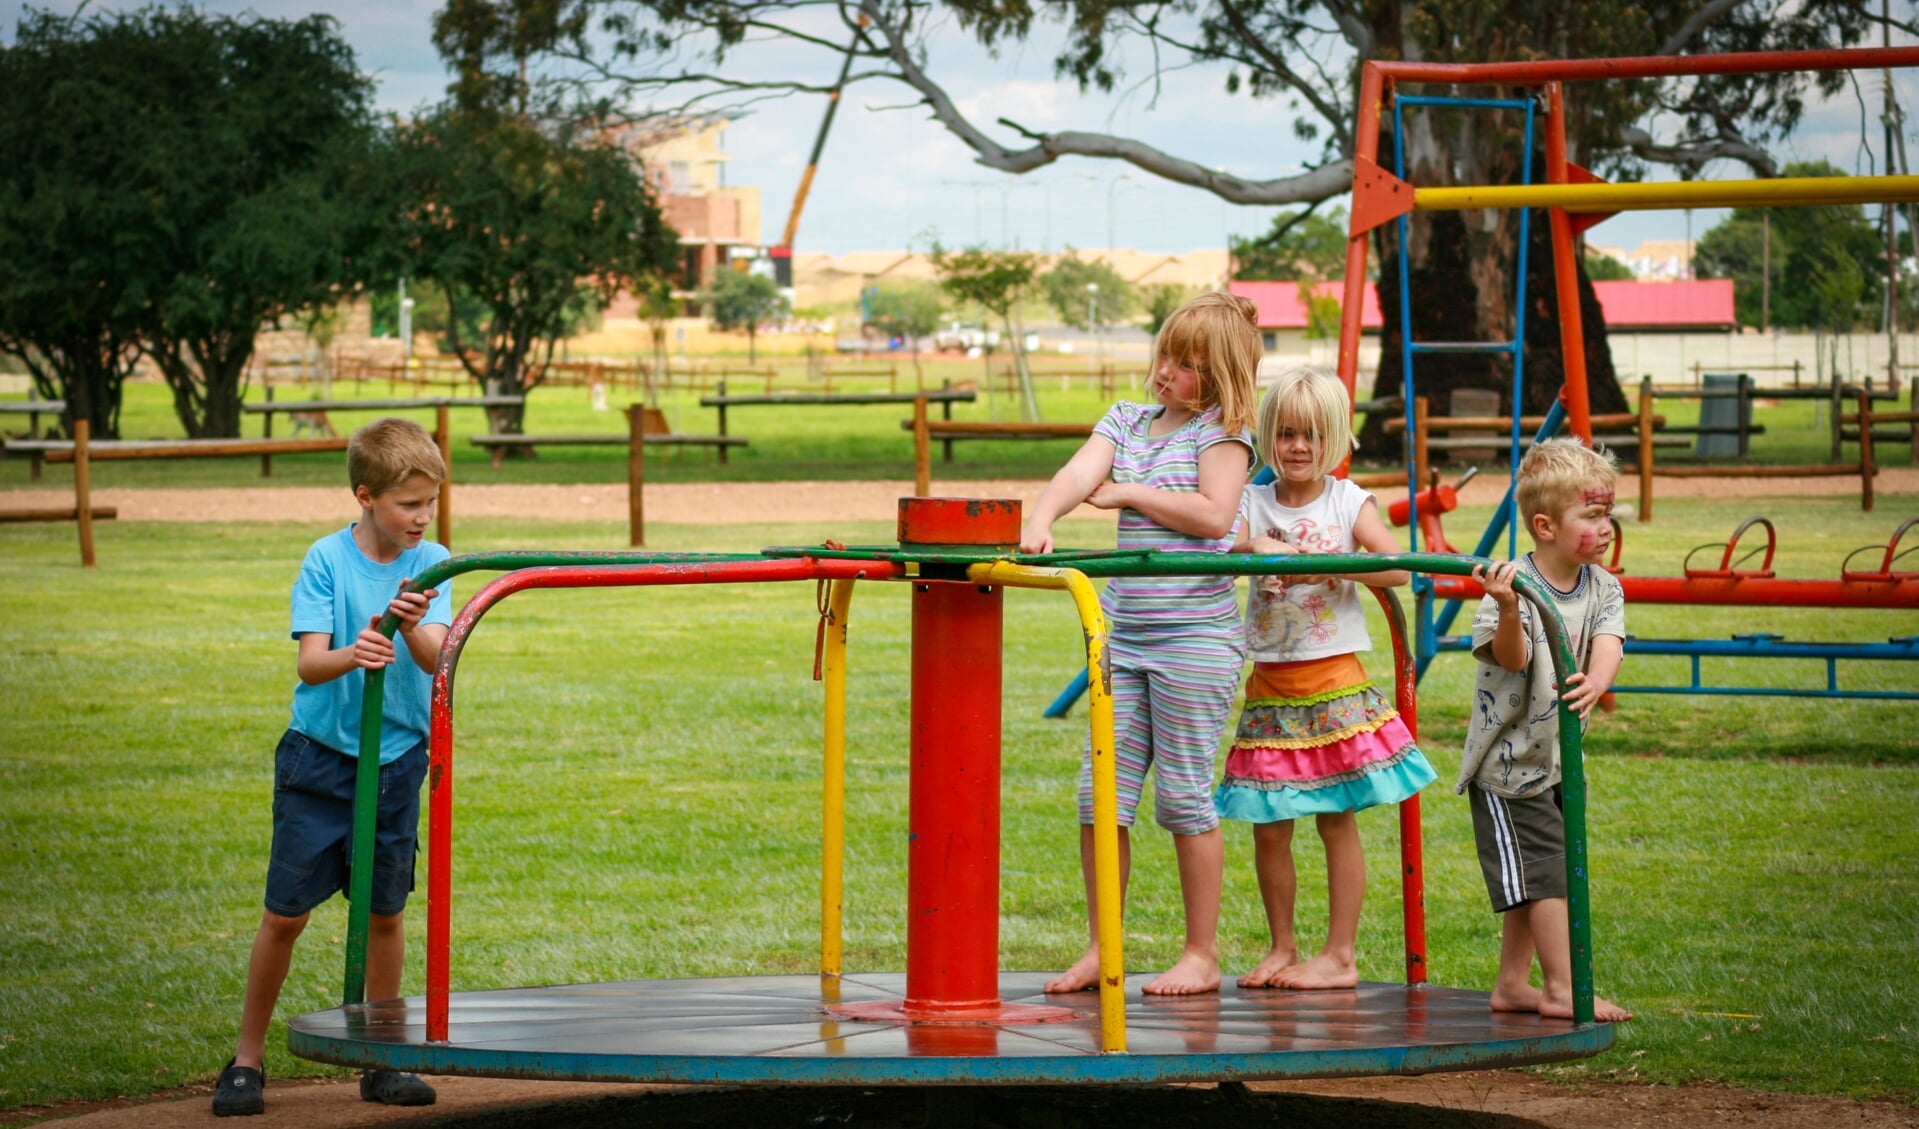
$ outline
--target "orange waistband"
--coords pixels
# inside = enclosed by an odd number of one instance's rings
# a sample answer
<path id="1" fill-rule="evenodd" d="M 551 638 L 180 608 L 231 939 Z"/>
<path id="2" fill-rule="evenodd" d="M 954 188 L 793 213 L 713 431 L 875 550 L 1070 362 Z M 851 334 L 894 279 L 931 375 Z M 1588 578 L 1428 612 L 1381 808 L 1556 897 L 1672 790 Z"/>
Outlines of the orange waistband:
<path id="1" fill-rule="evenodd" d="M 1348 653 L 1324 658 L 1287 663 L 1256 663 L 1246 685 L 1247 698 L 1304 698 L 1349 688 L 1370 681 L 1364 667 L 1355 654 Z"/>

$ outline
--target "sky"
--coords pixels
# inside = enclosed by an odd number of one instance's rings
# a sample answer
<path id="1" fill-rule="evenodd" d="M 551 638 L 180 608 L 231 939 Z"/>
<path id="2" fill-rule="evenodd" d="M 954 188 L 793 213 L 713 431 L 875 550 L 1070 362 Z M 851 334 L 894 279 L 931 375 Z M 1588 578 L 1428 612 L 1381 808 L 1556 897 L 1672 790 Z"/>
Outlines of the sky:
<path id="1" fill-rule="evenodd" d="M 976 243 L 1047 251 L 1114 246 L 1171 254 L 1221 247 L 1228 235 L 1252 236 L 1267 230 L 1277 209 L 1231 205 L 1201 190 L 1174 185 L 1116 161 L 1069 157 L 1032 174 L 1013 176 L 975 164 L 968 149 L 929 117 L 908 87 L 877 80 L 847 89 L 802 219 L 796 250 L 834 253 Z M 1052 76 L 1057 30 L 1041 26 L 1030 41 L 991 56 L 955 27 L 943 29 L 930 70 L 974 121 L 1009 145 L 1018 138 L 992 122 L 1003 116 L 1035 130 L 1079 129 L 1130 135 L 1205 165 L 1252 178 L 1281 177 L 1304 170 L 1318 148 L 1295 140 L 1287 103 L 1226 94 L 1223 70 L 1207 67 L 1167 72 L 1157 84 L 1137 83 L 1114 95 L 1086 95 Z M 439 99 L 447 80 L 428 33 L 439 0 L 341 0 L 322 6 L 306 0 L 211 1 L 208 9 L 287 19 L 328 11 L 376 83 L 380 108 L 405 112 Z M 760 187 L 765 242 L 777 241 L 824 109 L 824 97 L 804 95 L 761 103 L 727 129 L 728 184 Z M 1809 109 L 1799 129 L 1777 152 L 1787 159 L 1824 157 L 1847 171 L 1867 172 L 1859 104 L 1850 92 Z M 824 84 L 837 72 L 838 59 L 817 49 L 774 44 L 742 49 L 729 64 L 741 73 L 793 75 Z M 1644 240 L 1687 238 L 1686 212 L 1625 213 L 1592 230 L 1590 241 L 1630 249 Z M 1919 151 L 1919 70 L 1895 74 L 1912 148 Z M 1878 75 L 1865 75 L 1860 84 L 1870 109 L 1865 127 L 1879 159 Z M 0 0 L 0 34 L 8 39 L 23 6 L 16 0 Z M 1701 209 L 1690 217 L 1690 234 L 1700 236 L 1725 213 Z M 1744 170 L 1725 163 L 1707 170 L 1712 178 L 1744 177 Z M 1148 60 L 1132 57 L 1128 69 L 1144 77 Z"/>

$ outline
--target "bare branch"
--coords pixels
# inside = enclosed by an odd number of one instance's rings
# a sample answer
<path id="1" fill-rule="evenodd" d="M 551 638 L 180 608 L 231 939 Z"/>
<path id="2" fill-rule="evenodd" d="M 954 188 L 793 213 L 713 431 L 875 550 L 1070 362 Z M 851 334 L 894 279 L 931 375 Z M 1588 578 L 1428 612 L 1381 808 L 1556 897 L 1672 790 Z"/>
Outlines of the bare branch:
<path id="1" fill-rule="evenodd" d="M 1747 0 L 1711 0 L 1700 8 L 1676 31 L 1661 45 L 1655 54 L 1662 55 L 1680 54 L 1698 34 L 1726 13 L 1737 7 Z"/>
<path id="2" fill-rule="evenodd" d="M 975 153 L 977 162 L 987 167 L 1016 174 L 1040 169 L 1066 155 L 1122 160 L 1160 178 L 1206 190 L 1232 203 L 1266 205 L 1312 202 L 1349 190 L 1352 172 L 1350 161 L 1338 161 L 1293 177 L 1270 180 L 1249 180 L 1220 172 L 1129 138 L 1079 131 L 1039 134 L 1002 119 L 1002 123 L 1035 143 L 1022 149 L 1008 149 L 982 132 L 961 113 L 948 94 L 919 67 L 898 31 L 880 15 L 875 0 L 862 0 L 862 9 L 885 40 L 900 80 L 917 90 L 937 121 Z"/>
<path id="3" fill-rule="evenodd" d="M 1337 106 L 1329 103 L 1319 89 L 1307 82 L 1291 69 L 1283 56 L 1272 50 L 1268 43 L 1247 24 L 1243 12 L 1230 0 L 1219 0 L 1220 8 L 1240 38 L 1265 64 L 1267 69 L 1311 104 L 1330 125 L 1341 144 L 1342 150 L 1351 152 L 1351 136 L 1347 121 Z"/>
<path id="4" fill-rule="evenodd" d="M 1681 168 L 1689 176 L 1696 175 L 1707 164 L 1720 158 L 1742 162 L 1763 178 L 1778 176 L 1777 163 L 1769 153 L 1735 133 L 1726 133 L 1717 138 L 1678 142 L 1668 145 L 1657 143 L 1648 131 L 1636 126 L 1621 130 L 1621 139 L 1640 159 Z"/>

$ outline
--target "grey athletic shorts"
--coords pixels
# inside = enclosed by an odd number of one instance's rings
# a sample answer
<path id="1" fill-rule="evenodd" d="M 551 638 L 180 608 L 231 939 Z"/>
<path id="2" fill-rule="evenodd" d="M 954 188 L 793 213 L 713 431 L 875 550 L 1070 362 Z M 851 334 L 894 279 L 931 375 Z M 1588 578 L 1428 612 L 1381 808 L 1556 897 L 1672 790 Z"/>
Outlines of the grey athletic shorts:
<path id="1" fill-rule="evenodd" d="M 1502 913 L 1534 900 L 1567 897 L 1564 820 L 1559 785 L 1528 798 L 1506 798 L 1469 783 L 1467 790 L 1471 808 L 1478 856 L 1494 912 Z"/>

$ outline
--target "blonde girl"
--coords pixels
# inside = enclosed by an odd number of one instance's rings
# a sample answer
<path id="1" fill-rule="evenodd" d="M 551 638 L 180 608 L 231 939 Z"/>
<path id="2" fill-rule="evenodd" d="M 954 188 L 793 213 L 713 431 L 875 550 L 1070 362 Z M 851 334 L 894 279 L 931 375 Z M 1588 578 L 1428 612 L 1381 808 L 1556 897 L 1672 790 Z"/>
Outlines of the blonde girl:
<path id="1" fill-rule="evenodd" d="M 1153 769 L 1157 822 L 1173 834 L 1185 914 L 1185 941 L 1179 960 L 1143 988 L 1149 994 L 1176 995 L 1216 991 L 1220 980 L 1216 942 L 1224 847 L 1211 795 L 1216 755 L 1236 690 L 1244 652 L 1232 576 L 1115 577 L 1103 592 L 1102 607 L 1108 623 L 1119 791 L 1122 892 L 1130 866 L 1130 831 L 1149 766 Z M 1239 499 L 1254 461 L 1251 434 L 1260 343 L 1251 301 L 1213 292 L 1188 302 L 1165 321 L 1156 340 L 1149 390 L 1154 403 L 1116 403 L 1086 443 L 1052 479 L 1024 523 L 1021 552 L 1042 554 L 1053 550 L 1052 525 L 1082 502 L 1118 512 L 1119 547 L 1224 554 L 1235 544 Z M 1085 759 L 1079 782 L 1080 845 L 1091 929 L 1094 911 L 1090 759 Z M 1084 991 L 1098 985 L 1097 950 L 1092 945 L 1071 968 L 1045 985 L 1048 992 Z"/>
<path id="2" fill-rule="evenodd" d="M 1256 577 L 1249 592 L 1244 638 L 1254 662 L 1238 729 L 1215 802 L 1221 817 L 1253 823 L 1256 872 L 1272 938 L 1271 950 L 1239 983 L 1243 987 L 1314 989 L 1352 988 L 1358 984 L 1355 945 L 1366 876 L 1356 811 L 1406 799 L 1436 776 L 1396 713 L 1372 685 L 1355 652 L 1370 649 L 1358 587 L 1407 584 L 1408 572 L 1392 570 L 1357 575 Z M 1276 473 L 1271 485 L 1246 486 L 1235 553 L 1397 553 L 1396 541 L 1381 520 L 1372 495 L 1332 473 L 1352 451 L 1351 407 L 1345 388 L 1334 374 L 1308 366 L 1282 375 L 1262 396 L 1257 421 L 1259 449 Z M 1326 851 L 1330 918 L 1325 946 L 1303 961 L 1293 931 L 1296 878 L 1291 850 L 1293 820 L 1313 816 Z"/>

